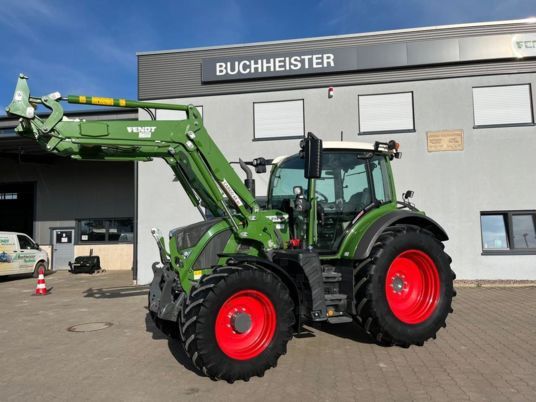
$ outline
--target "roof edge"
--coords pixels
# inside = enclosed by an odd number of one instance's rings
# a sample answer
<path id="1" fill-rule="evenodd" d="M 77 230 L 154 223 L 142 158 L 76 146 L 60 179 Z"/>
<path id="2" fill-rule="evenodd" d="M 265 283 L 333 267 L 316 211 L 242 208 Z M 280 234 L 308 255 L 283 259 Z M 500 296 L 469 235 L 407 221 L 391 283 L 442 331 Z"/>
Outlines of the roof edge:
<path id="1" fill-rule="evenodd" d="M 514 24 L 536 24 L 536 17 L 528 17 L 523 19 L 505 20 L 470 23 L 439 25 L 422 27 L 377 31 L 359 33 L 336 35 L 323 36 L 307 38 L 301 38 L 280 40 L 245 43 L 189 48 L 174 49 L 153 51 L 136 52 L 136 56 L 175 53 L 180 53 L 200 51 L 244 47 L 290 43 L 305 42 L 320 40 L 346 38 L 370 36 L 399 33 L 426 31 L 431 31 L 454 28 L 486 26 Z"/>

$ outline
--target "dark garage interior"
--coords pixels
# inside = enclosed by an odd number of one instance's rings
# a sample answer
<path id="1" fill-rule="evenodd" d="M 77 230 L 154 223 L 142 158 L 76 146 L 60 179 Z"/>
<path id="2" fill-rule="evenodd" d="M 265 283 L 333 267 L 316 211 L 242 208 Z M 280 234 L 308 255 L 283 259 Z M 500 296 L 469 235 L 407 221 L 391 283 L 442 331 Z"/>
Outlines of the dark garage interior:
<path id="1" fill-rule="evenodd" d="M 20 232 L 33 237 L 33 225 L 35 205 L 35 182 L 21 182 L 19 183 L 0 183 L 0 216 L 1 228 L 3 231 Z"/>

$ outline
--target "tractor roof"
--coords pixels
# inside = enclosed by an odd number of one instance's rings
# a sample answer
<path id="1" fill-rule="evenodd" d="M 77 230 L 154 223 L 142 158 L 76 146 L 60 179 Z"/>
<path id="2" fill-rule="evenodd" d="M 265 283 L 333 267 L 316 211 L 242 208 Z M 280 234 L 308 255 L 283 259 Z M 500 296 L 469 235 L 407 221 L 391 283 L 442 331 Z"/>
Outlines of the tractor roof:
<path id="1" fill-rule="evenodd" d="M 374 143 L 357 142 L 349 141 L 324 141 L 322 145 L 323 149 L 348 149 L 369 150 L 374 150 Z"/>
<path id="2" fill-rule="evenodd" d="M 374 143 L 359 142 L 347 141 L 323 141 L 322 148 L 324 149 L 328 149 L 332 150 L 336 149 L 343 150 L 347 149 L 356 150 L 374 151 Z M 277 157 L 273 159 L 272 164 L 279 164 L 283 160 L 290 156 L 288 155 L 283 155 Z M 380 148 L 380 150 L 387 150 Z"/>

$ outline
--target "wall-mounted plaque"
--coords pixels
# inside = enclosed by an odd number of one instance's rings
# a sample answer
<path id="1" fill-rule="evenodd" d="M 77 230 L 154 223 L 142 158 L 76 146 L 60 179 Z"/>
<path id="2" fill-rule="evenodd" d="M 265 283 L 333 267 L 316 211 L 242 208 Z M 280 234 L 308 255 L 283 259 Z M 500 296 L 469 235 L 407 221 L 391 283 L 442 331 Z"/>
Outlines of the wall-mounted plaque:
<path id="1" fill-rule="evenodd" d="M 431 131 L 427 132 L 427 148 L 428 152 L 462 151 L 464 150 L 463 130 L 446 130 L 442 131 Z"/>

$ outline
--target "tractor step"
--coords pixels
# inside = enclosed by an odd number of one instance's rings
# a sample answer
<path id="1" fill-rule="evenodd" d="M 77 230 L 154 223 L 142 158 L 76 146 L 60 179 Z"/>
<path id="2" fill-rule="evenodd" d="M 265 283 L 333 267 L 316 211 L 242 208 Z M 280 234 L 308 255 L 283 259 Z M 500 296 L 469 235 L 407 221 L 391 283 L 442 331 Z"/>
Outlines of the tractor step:
<path id="1" fill-rule="evenodd" d="M 324 297 L 327 305 L 336 304 L 346 300 L 347 298 L 348 297 L 344 294 L 325 294 Z"/>
<path id="2" fill-rule="evenodd" d="M 342 279 L 342 274 L 338 272 L 335 271 L 335 267 L 329 265 L 325 265 L 323 266 L 322 275 L 324 283 L 329 282 L 340 282 Z"/>
<path id="3" fill-rule="evenodd" d="M 345 315 L 341 315 L 343 316 L 329 317 L 328 317 L 327 321 L 332 324 L 348 323 L 353 321 L 352 317 Z"/>
<path id="4" fill-rule="evenodd" d="M 340 284 L 342 280 L 342 274 L 335 271 L 335 267 L 330 265 L 322 265 L 322 276 L 324 291 L 325 295 L 331 295 L 335 296 L 340 293 Z"/>
<path id="5" fill-rule="evenodd" d="M 347 300 L 347 296 L 343 294 L 326 294 L 324 295 L 327 311 L 328 321 L 333 323 L 346 322 L 348 321 L 344 321 L 346 315 L 345 310 L 346 312 Z"/>

